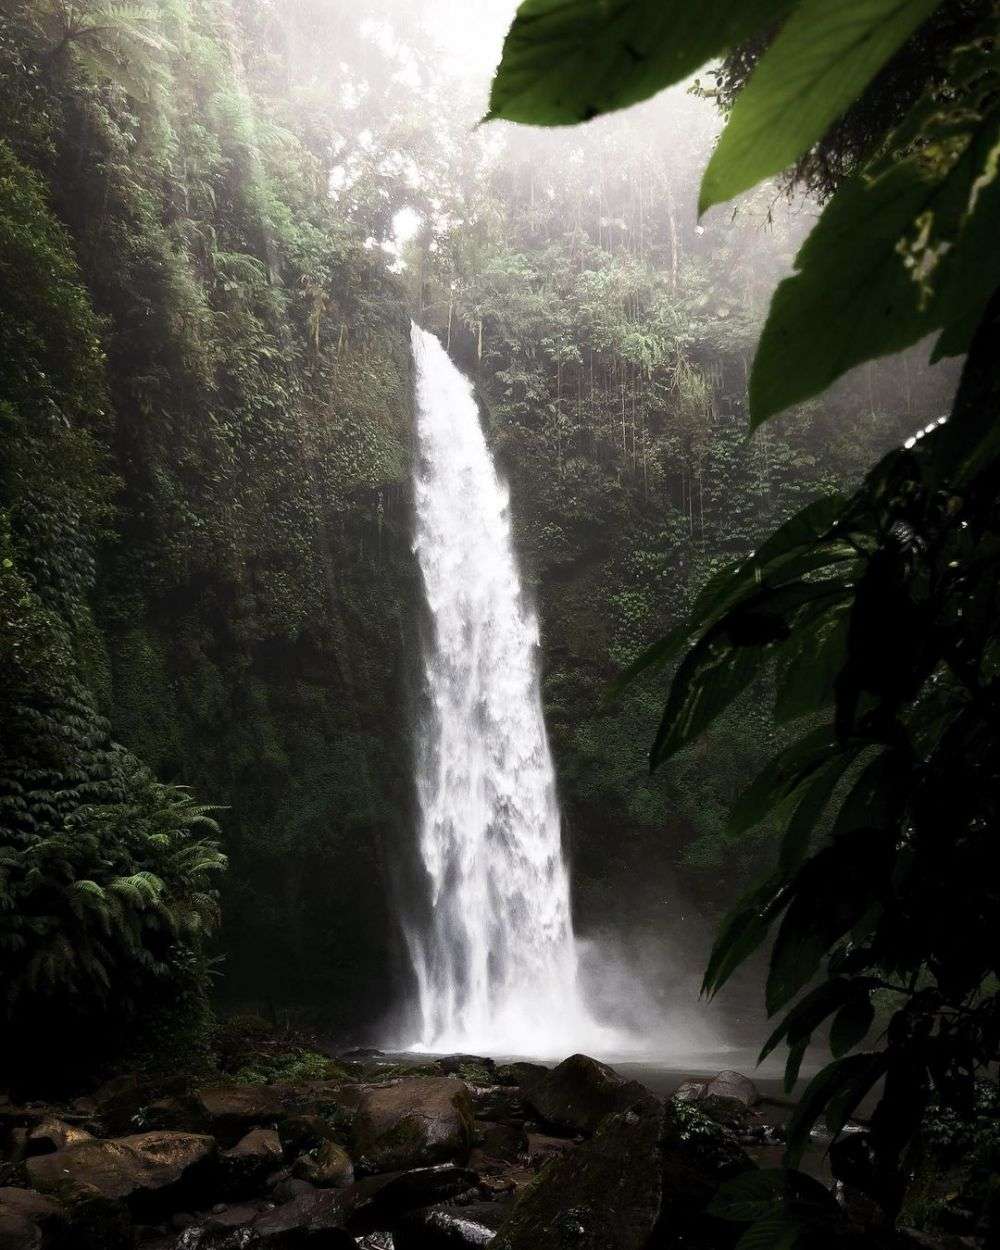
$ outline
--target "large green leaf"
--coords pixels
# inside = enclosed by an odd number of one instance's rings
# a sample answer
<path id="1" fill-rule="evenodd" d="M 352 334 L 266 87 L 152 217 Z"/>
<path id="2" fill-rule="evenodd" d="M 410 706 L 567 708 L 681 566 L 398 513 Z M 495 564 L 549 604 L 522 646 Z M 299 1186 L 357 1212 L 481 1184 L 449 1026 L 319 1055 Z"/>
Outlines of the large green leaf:
<path id="1" fill-rule="evenodd" d="M 839 1059 L 828 1065 L 815 1075 L 804 1092 L 787 1130 L 785 1162 L 792 1167 L 799 1161 L 809 1142 L 809 1133 L 829 1104 L 849 1090 L 851 1096 L 857 1095 L 855 1106 L 885 1071 L 886 1055 L 864 1053 Z"/>
<path id="2" fill-rule="evenodd" d="M 750 383 L 751 418 L 755 425 L 787 407 L 820 392 L 855 365 L 908 347 L 941 327 L 952 327 L 941 343 L 952 354 L 966 349 L 970 334 L 1000 280 L 1000 248 L 979 246 L 980 231 L 996 230 L 995 182 L 1000 131 L 1000 107 L 995 105 L 980 118 L 973 108 L 945 130 L 917 139 L 918 151 L 872 175 L 862 174 L 847 182 L 830 202 L 796 258 L 796 274 L 780 284 L 773 299 L 753 367 Z"/>
<path id="3" fill-rule="evenodd" d="M 834 1057 L 838 1058 L 852 1050 L 864 1040 L 873 1024 L 875 1016 L 875 1008 L 866 992 L 853 996 L 839 1011 L 832 1024 L 830 1034 L 830 1049 Z"/>
<path id="4" fill-rule="evenodd" d="M 753 827 L 810 780 L 829 760 L 839 748 L 830 726 L 819 726 L 772 758 L 751 784 L 740 796 L 731 812 L 728 828 L 730 835 L 737 835 Z"/>
<path id="5" fill-rule="evenodd" d="M 574 124 L 631 105 L 690 75 L 710 59 L 769 28 L 789 11 L 795 0 L 523 0 L 505 41 L 502 59 L 492 86 L 488 118 L 544 125 Z"/>
<path id="6" fill-rule="evenodd" d="M 808 1040 L 815 1029 L 847 1002 L 852 992 L 852 982 L 846 978 L 834 978 L 820 984 L 799 1001 L 785 1016 L 769 1037 L 760 1052 L 758 1063 L 763 1061 L 784 1040 L 791 1046 Z"/>
<path id="7" fill-rule="evenodd" d="M 783 872 L 791 872 L 801 861 L 809 847 L 820 819 L 841 779 L 867 745 L 862 741 L 856 741 L 843 748 L 824 765 L 805 790 L 793 811 L 784 830 L 779 851 L 779 866 Z"/>
<path id="8" fill-rule="evenodd" d="M 775 874 L 746 894 L 724 920 L 713 947 L 702 985 L 702 993 L 711 996 L 721 989 L 735 969 L 763 943 L 775 918 L 779 915 L 787 900 L 782 877 Z"/>
<path id="9" fill-rule="evenodd" d="M 838 837 L 832 845 L 821 850 L 803 865 L 790 888 L 791 898 L 774 943 L 766 986 L 766 1004 L 769 1015 L 781 1010 L 813 977 L 833 944 L 852 928 L 887 891 L 891 864 L 891 845 L 886 835 L 860 829 L 856 833 Z M 864 870 L 859 872 L 858 863 L 865 864 Z"/>
<path id="10" fill-rule="evenodd" d="M 821 138 L 834 121 L 859 97 L 885 62 L 940 4 L 938 0 L 803 0 L 760 60 L 748 84 L 739 95 L 702 181 L 699 211 L 729 199 L 789 166 Z"/>
<path id="11" fill-rule="evenodd" d="M 791 624 L 799 611 L 833 601 L 847 593 L 841 583 L 831 579 L 812 582 L 801 581 L 775 588 L 765 586 L 736 606 L 698 640 L 681 665 L 675 677 L 664 714 L 650 754 L 650 769 L 654 769 L 697 737 L 749 684 L 776 647 L 790 636 Z"/>
<path id="12" fill-rule="evenodd" d="M 706 1209 L 706 1213 L 723 1220 L 741 1223 L 754 1222 L 779 1213 L 787 1189 L 786 1173 L 781 1169 L 764 1169 L 752 1168 L 723 1183 Z"/>
<path id="13" fill-rule="evenodd" d="M 737 645 L 723 628 L 715 627 L 696 644 L 680 666 L 671 688 L 664 714 L 650 753 L 650 767 L 652 771 L 701 734 L 751 682 L 764 661 L 765 652 L 757 647 Z"/>

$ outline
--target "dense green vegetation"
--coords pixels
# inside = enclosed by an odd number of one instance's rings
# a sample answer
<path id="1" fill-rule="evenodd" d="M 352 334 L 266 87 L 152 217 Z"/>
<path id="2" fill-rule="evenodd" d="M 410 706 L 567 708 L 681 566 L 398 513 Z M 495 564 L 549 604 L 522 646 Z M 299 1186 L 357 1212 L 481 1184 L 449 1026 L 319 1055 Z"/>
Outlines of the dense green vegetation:
<path id="1" fill-rule="evenodd" d="M 702 226 L 678 208 L 695 198 L 697 168 L 677 159 L 676 139 L 687 130 L 694 146 L 703 112 L 683 97 L 650 116 L 647 136 L 613 120 L 572 137 L 532 135 L 486 179 L 470 179 L 455 191 L 448 226 L 421 242 L 421 312 L 474 374 L 493 442 L 512 483 L 520 545 L 537 585 L 546 657 L 544 694 L 574 863 L 578 913 L 586 928 L 615 920 L 607 905 L 609 881 L 628 891 L 636 915 L 663 931 L 665 891 L 697 894 L 708 909 L 719 906 L 759 860 L 759 842 L 726 836 L 727 811 L 747 775 L 762 766 L 776 737 L 765 711 L 766 680 L 711 730 L 703 746 L 649 777 L 636 744 L 652 736 L 662 707 L 656 683 L 631 688 L 612 708 L 604 697 L 611 677 L 633 661 L 656 631 L 676 624 L 705 580 L 734 557 L 746 555 L 777 524 L 823 491 L 851 486 L 887 445 L 944 410 L 947 380 L 915 383 L 909 359 L 878 367 L 753 439 L 746 427 L 745 376 L 776 273 L 790 257 L 803 227 L 780 211 L 766 224 L 766 195 L 734 222 L 717 215 Z M 651 870 L 637 882 L 637 861 Z"/>
<path id="2" fill-rule="evenodd" d="M 4 940 L 14 957 L 8 1009 L 21 1026 L 37 1001 L 38 1021 L 19 1031 L 26 1052 L 70 999 L 93 1020 L 191 992 L 193 1052 L 203 1046 L 206 989 L 230 1002 L 325 1011 L 338 1031 L 364 1030 L 405 998 L 406 972 L 393 895 L 412 843 L 408 732 L 416 589 L 408 542 L 409 389 L 406 308 L 438 332 L 476 382 L 494 447 L 513 486 L 515 525 L 542 614 L 546 711 L 557 759 L 581 928 L 620 924 L 613 901 L 628 889 L 632 928 L 669 933 L 686 893 L 715 912 L 751 874 L 776 821 L 734 839 L 725 818 L 742 781 L 783 737 L 768 721 L 766 673 L 712 727 L 704 742 L 649 779 L 635 746 L 654 731 L 661 698 L 655 681 L 633 686 L 613 708 L 603 701 L 608 680 L 687 611 L 703 581 L 822 490 L 851 488 L 887 445 L 939 414 L 947 385 L 916 377 L 911 360 L 875 368 L 750 440 L 745 425 L 745 378 L 775 273 L 788 266 L 804 226 L 763 193 L 735 220 L 686 213 L 711 125 L 704 107 L 682 97 L 651 116 L 648 133 L 607 123 L 576 136 L 568 163 L 561 135 L 495 143 L 488 129 L 469 133 L 463 85 L 443 78 L 428 37 L 407 7 L 387 6 L 396 40 L 366 35 L 342 5 L 182 2 L 149 9 L 24 1 L 4 11 L 0 33 L 3 333 L 3 762 Z M 418 215 L 401 267 L 390 243 L 401 207 Z M 322 50 L 336 44 L 344 55 L 333 78 Z M 152 1046 L 179 1032 L 151 1021 Z"/>
<path id="3" fill-rule="evenodd" d="M 990 846 L 996 781 L 996 45 L 987 3 L 677 3 L 528 0 L 514 25 L 493 94 L 494 117 L 563 124 L 633 104 L 722 55 L 711 90 L 731 116 L 700 190 L 703 210 L 748 190 L 737 211 L 692 212 L 712 122 L 691 96 L 646 105 L 643 127 L 612 116 L 576 132 L 471 131 L 464 83 L 446 76 L 410 6 L 385 4 L 367 32 L 347 4 L 165 0 L 152 7 L 14 0 L 0 15 L 0 936 L 3 1059 L 22 1074 L 61 1068 L 68 1082 L 124 1064 L 209 1063 L 210 999 L 320 1015 L 338 1037 L 368 1036 L 409 988 L 396 892 L 412 851 L 410 712 L 420 600 L 409 545 L 410 390 L 407 315 L 437 331 L 475 383 L 493 447 L 511 483 L 517 536 L 543 624 L 545 710 L 556 756 L 580 930 L 629 929 L 677 939 L 685 897 L 712 915 L 775 860 L 723 927 L 705 983 L 714 992 L 776 931 L 766 996 L 794 1078 L 809 1040 L 828 1030 L 835 1061 L 811 1084 L 788 1146 L 792 1165 L 822 1111 L 836 1130 L 884 1077 L 864 1184 L 893 1215 L 906 1199 L 905 1176 L 951 1150 L 994 1164 L 982 1067 L 997 1058 L 995 865 Z M 767 1211 L 789 1194 L 821 1223 L 831 1213 L 796 1173 L 720 1198 L 720 1213 Z M 327 1060 L 307 1046 L 229 1065 L 247 1083 L 330 1076 Z M 970 352 L 951 420 L 941 425 L 952 374 L 929 376 L 910 350 L 932 332 L 942 357 Z M 827 203 L 816 225 L 776 201 L 773 177 L 818 190 Z M 417 223 L 405 243 L 396 237 L 402 209 Z"/>
<path id="4" fill-rule="evenodd" d="M 763 1050 L 788 1042 L 788 1083 L 793 1084 L 812 1034 L 827 1026 L 833 1060 L 811 1080 L 789 1132 L 787 1162 L 796 1165 L 821 1114 L 835 1135 L 881 1081 L 859 1183 L 894 1219 L 929 1140 L 928 1107 L 971 1123 L 1000 1056 L 995 835 L 998 744 L 996 708 L 997 508 L 997 16 L 992 6 L 878 3 L 720 6 L 707 36 L 697 6 L 678 6 L 669 29 L 657 30 L 643 2 L 610 6 L 530 0 L 519 10 L 494 87 L 493 113 L 524 121 L 566 122 L 633 102 L 674 81 L 714 51 L 749 42 L 751 66 L 701 184 L 701 207 L 725 200 L 803 158 L 873 85 L 876 76 L 915 45 L 912 99 L 846 155 L 828 204 L 771 305 L 749 379 L 750 419 L 755 425 L 820 392 L 852 366 L 937 334 L 937 356 L 968 354 L 953 410 L 883 457 L 855 492 L 811 504 L 707 583 L 684 622 L 634 664 L 633 673 L 665 668 L 681 655 L 650 758 L 654 769 L 699 737 L 763 670 L 776 672 L 774 715 L 793 737 L 736 802 L 728 825 L 733 837 L 775 817 L 784 831 L 772 872 L 739 904 L 720 932 L 704 983 L 712 993 L 769 937 L 774 936 L 766 989 L 768 1014 L 786 1013 Z M 751 1225 L 746 1244 L 836 1244 L 839 1231 L 827 1195 L 795 1172 L 752 1176 L 719 1199 L 718 1214 Z M 598 96 L 583 78 L 567 81 L 567 64 L 598 57 L 609 70 Z M 979 1189 L 966 1195 L 983 1209 L 997 1162 L 994 1141 L 978 1159 Z M 887 995 L 890 1003 L 883 1035 L 866 1044 Z M 931 34 L 921 41 L 920 26 L 937 9 Z"/>
<path id="5" fill-rule="evenodd" d="M 34 1044 L 24 1013 L 30 996 L 46 1018 L 105 1000 L 124 1011 L 149 1002 L 140 975 L 166 1000 L 191 979 L 204 994 L 205 933 L 217 920 L 215 825 L 176 782 L 220 808 L 231 869 L 224 887 L 225 991 L 233 997 L 337 998 L 362 1014 L 382 1010 L 364 969 L 387 963 L 382 843 L 406 802 L 404 746 L 395 742 L 400 688 L 405 688 L 400 629 L 411 574 L 405 543 L 408 400 L 406 329 L 399 289 L 358 228 L 336 214 L 325 192 L 328 151 L 297 124 L 291 101 L 271 94 L 274 64 L 258 58 L 256 7 L 182 2 L 157 10 L 26 2 L 5 8 L 0 24 L 0 225 L 3 480 L 0 513 L 3 591 L 2 902 L 5 1008 L 26 1051 Z"/>

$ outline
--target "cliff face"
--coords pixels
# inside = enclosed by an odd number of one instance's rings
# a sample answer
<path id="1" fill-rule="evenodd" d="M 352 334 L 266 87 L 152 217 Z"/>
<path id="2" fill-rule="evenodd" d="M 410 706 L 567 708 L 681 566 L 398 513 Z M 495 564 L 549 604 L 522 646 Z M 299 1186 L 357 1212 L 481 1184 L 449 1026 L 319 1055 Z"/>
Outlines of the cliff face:
<path id="1" fill-rule="evenodd" d="M 135 793 L 115 779 L 121 744 L 133 770 L 188 787 L 216 811 L 230 865 L 222 890 L 221 991 L 228 999 L 333 1005 L 339 1016 L 362 1023 L 383 1014 L 400 953 L 390 909 L 389 860 L 409 817 L 408 681 L 414 575 L 409 548 L 410 373 L 407 319 L 396 280 L 327 197 L 324 149 L 299 138 L 291 111 L 243 56 L 249 36 L 225 0 L 177 4 L 155 31 L 125 12 L 78 34 L 59 33 L 51 9 L 26 1 L 5 10 L 0 31 L 0 154 L 3 305 L 0 385 L 5 662 L 3 780 L 26 814 L 3 824 L 3 845 L 51 839 L 96 801 L 124 811 Z M 75 755 L 57 744 L 76 733 Z"/>

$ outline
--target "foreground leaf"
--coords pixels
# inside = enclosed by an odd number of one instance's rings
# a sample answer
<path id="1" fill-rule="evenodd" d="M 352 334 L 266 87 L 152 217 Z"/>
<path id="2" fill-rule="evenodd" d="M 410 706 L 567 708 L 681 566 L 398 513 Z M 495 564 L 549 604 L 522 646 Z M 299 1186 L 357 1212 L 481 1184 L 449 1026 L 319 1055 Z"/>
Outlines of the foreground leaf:
<path id="1" fill-rule="evenodd" d="M 977 245 L 991 230 L 995 236 L 998 206 L 997 157 L 1000 146 L 1000 107 L 992 95 L 981 108 L 976 98 L 939 118 L 932 98 L 921 107 L 927 118 L 926 130 L 899 134 L 916 148 L 909 157 L 849 180 L 831 201 L 797 256 L 795 275 L 781 283 L 773 299 L 749 382 L 753 425 L 824 390 L 852 367 L 913 345 L 934 331 L 946 328 L 939 350 L 953 355 L 967 349 L 970 336 L 1000 278 L 1000 249 Z"/>
<path id="2" fill-rule="evenodd" d="M 730 199 L 764 179 L 782 171 L 812 147 L 861 94 L 889 58 L 932 13 L 941 0 L 809 0 L 799 5 L 759 62 L 747 86 L 741 92 L 703 178 L 698 211 Z"/>
<path id="3" fill-rule="evenodd" d="M 500 119 L 531 124 L 564 125 L 577 123 L 636 103 L 689 76 L 710 59 L 743 42 L 780 19 L 793 5 L 794 0 L 523 0 L 507 36 L 500 65 L 493 81 L 487 120 Z"/>

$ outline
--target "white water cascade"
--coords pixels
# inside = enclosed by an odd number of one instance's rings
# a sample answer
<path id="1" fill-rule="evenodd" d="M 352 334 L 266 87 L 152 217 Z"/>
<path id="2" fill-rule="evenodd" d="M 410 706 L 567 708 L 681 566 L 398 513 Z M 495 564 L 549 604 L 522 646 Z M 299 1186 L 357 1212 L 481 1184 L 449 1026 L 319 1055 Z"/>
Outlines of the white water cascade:
<path id="1" fill-rule="evenodd" d="M 420 729 L 417 770 L 420 854 L 430 882 L 430 920 L 412 926 L 408 936 L 418 984 L 422 1025 L 419 1045 L 426 1050 L 561 1057 L 581 1048 L 599 1053 L 618 1048 L 613 1033 L 594 1022 L 582 1002 L 552 762 L 542 714 L 537 665 L 538 623 L 523 594 L 513 546 L 506 485 L 499 480 L 483 435 L 471 383 L 458 371 L 434 335 L 412 326 L 417 402 L 416 547 L 433 628 L 424 655 L 428 708 Z"/>

